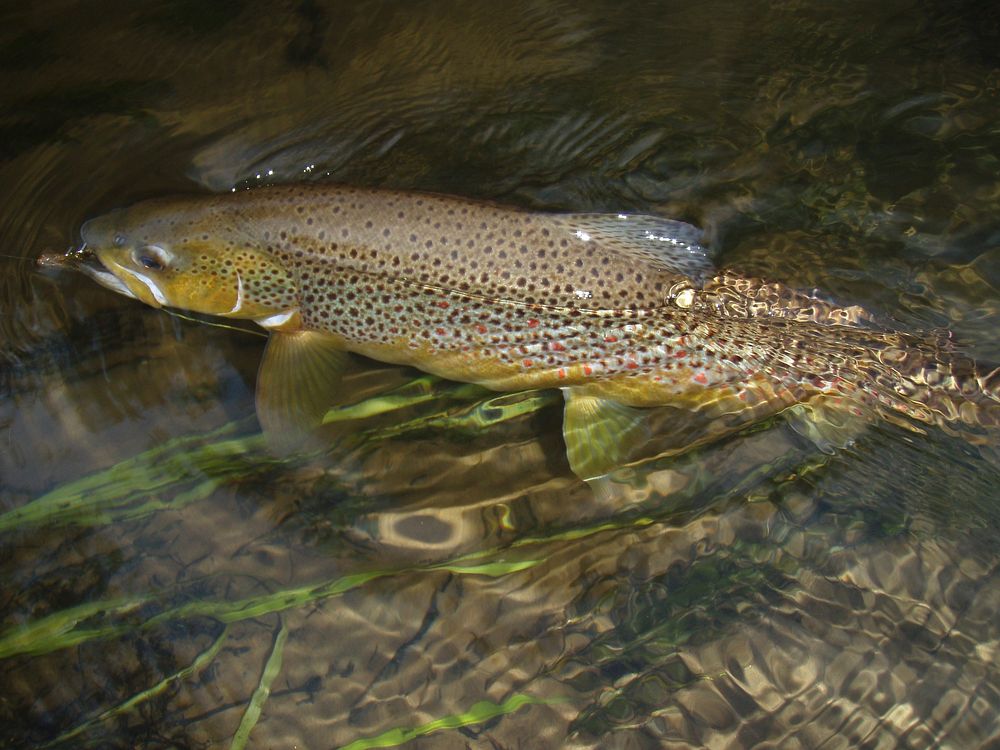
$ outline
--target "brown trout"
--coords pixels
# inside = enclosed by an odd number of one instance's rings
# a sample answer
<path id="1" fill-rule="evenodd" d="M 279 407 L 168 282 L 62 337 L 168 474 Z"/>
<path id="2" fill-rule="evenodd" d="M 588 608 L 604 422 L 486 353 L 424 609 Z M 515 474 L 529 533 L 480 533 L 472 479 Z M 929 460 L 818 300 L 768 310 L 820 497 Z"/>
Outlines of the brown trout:
<path id="1" fill-rule="evenodd" d="M 630 460 L 646 439 L 645 407 L 671 405 L 718 414 L 772 414 L 796 403 L 820 398 L 855 414 L 898 414 L 981 438 L 1000 421 L 1000 373 L 951 353 L 946 339 L 926 340 L 873 326 L 859 308 L 841 307 L 776 284 L 715 271 L 692 225 L 651 216 L 618 214 L 547 214 L 439 195 L 306 184 L 203 197 L 151 200 L 95 218 L 83 225 L 79 268 L 107 287 L 156 307 L 167 306 L 255 322 L 271 333 L 258 377 L 257 409 L 264 430 L 275 437 L 310 430 L 334 404 L 347 351 L 502 391 L 560 387 L 565 397 L 564 433 L 570 465 L 580 478 L 593 479 Z"/>

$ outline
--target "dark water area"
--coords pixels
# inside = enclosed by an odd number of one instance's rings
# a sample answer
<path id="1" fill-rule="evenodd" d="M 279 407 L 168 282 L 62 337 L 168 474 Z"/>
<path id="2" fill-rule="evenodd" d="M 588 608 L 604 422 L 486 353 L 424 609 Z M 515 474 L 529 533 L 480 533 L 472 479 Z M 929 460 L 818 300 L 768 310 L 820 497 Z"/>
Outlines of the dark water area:
<path id="1" fill-rule="evenodd" d="M 562 441 L 559 393 L 497 394 L 358 358 L 345 381 L 338 442 L 320 460 L 278 460 L 268 452 L 254 416 L 254 385 L 265 338 L 144 307 L 73 273 L 38 270 L 35 257 L 75 245 L 84 219 L 146 197 L 315 180 L 443 192 L 545 210 L 646 212 L 703 226 L 718 265 L 866 308 L 881 325 L 918 335 L 949 334 L 957 350 L 981 362 L 1000 363 L 1000 14 L 990 2 L 469 2 L 62 2 L 50 0 L 0 9 L 0 660 L 0 746 L 79 748 L 559 748 L 984 748 L 1000 746 L 1000 444 L 974 445 L 939 428 L 876 422 L 841 446 L 818 448 L 797 409 L 716 440 L 703 440 L 620 471 L 612 492 L 596 493 L 571 473 Z"/>

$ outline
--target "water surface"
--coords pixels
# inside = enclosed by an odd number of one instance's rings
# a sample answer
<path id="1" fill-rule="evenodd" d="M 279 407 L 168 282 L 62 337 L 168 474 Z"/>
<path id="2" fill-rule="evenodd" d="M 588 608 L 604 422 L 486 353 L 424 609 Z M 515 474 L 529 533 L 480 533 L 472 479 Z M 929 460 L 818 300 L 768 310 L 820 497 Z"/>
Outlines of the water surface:
<path id="1" fill-rule="evenodd" d="M 71 274 L 38 274 L 31 259 L 75 242 L 81 221 L 108 208 L 158 194 L 222 191 L 279 181 L 323 180 L 448 192 L 548 210 L 644 211 L 704 226 L 720 265 L 866 307 L 885 325 L 916 333 L 949 330 L 962 353 L 997 363 L 1000 292 L 1000 14 L 979 3 L 550 2 L 218 2 L 48 2 L 0 12 L 0 186 L 0 576 L 0 744 L 9 747 L 602 747 L 988 747 L 1000 742 L 998 445 L 973 446 L 943 432 L 878 423 L 836 451 L 819 450 L 794 414 L 621 471 L 611 492 L 597 496 L 570 473 L 563 451 L 558 393 L 500 396 L 358 359 L 342 398 L 376 416 L 344 412 L 338 443 L 318 462 L 277 462 L 265 452 L 253 414 L 253 387 L 264 338 L 152 311 Z"/>

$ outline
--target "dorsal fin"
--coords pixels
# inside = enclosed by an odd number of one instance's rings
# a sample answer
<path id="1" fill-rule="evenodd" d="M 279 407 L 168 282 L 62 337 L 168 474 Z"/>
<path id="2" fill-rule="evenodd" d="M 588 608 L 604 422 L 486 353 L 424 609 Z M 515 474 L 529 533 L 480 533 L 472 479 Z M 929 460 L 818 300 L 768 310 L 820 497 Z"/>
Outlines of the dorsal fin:
<path id="1" fill-rule="evenodd" d="M 667 271 L 696 280 L 700 280 L 714 273 L 714 266 L 706 250 L 700 243 L 702 232 L 699 228 L 684 222 L 639 214 L 564 214 L 557 217 L 578 239 L 595 242 L 627 257 L 631 257 L 644 264 L 653 264 Z"/>

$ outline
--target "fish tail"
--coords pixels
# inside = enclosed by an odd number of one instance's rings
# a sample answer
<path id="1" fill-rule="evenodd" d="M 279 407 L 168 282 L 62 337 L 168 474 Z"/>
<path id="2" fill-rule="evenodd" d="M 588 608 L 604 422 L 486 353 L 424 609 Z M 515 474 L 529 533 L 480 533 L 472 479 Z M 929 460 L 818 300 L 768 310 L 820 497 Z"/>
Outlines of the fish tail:
<path id="1" fill-rule="evenodd" d="M 828 342 L 827 357 L 833 351 L 836 374 L 852 391 L 858 402 L 873 407 L 885 417 L 903 415 L 911 421 L 934 425 L 973 442 L 985 442 L 1000 426 L 1000 367 L 979 363 L 957 350 L 948 335 L 925 339 L 903 334 L 853 330 L 836 327 L 836 343 Z M 838 360 L 835 354 L 838 350 L 846 354 Z"/>
<path id="2" fill-rule="evenodd" d="M 914 416 L 951 432 L 960 433 L 968 439 L 985 438 L 1000 427 L 1000 367 L 979 364 L 966 356 L 956 354 L 952 356 L 939 357 L 908 373 L 902 373 L 895 387 L 896 394 L 903 399 L 905 404 L 915 404 L 921 407 Z"/>

